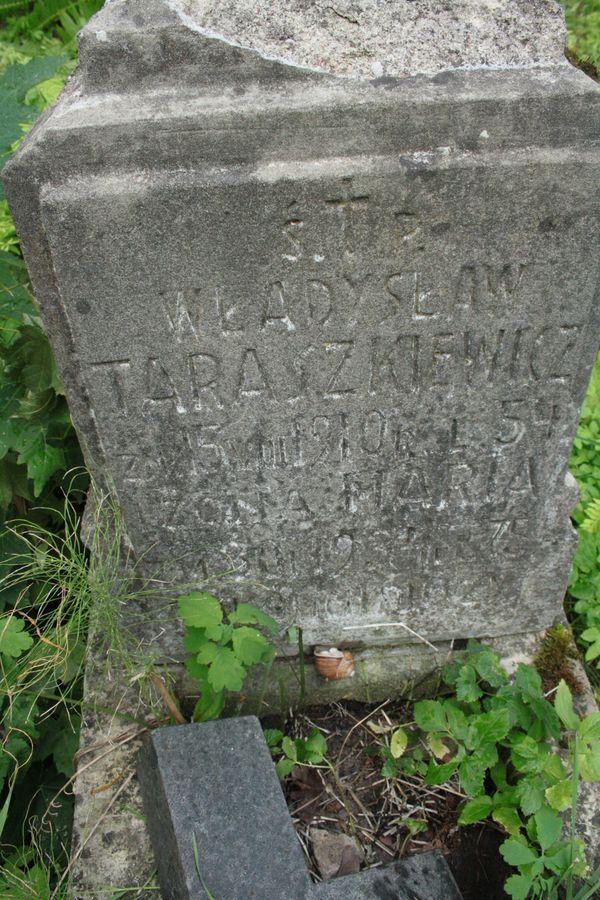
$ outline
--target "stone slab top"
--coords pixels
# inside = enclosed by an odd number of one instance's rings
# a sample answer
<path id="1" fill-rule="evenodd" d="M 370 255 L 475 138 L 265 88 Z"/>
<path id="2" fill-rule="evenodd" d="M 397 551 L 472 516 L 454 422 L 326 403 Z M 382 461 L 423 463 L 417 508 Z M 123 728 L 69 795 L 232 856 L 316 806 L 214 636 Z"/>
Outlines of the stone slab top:
<path id="1" fill-rule="evenodd" d="M 186 85 L 197 88 L 231 85 L 245 90 L 253 81 L 265 85 L 315 81 L 385 84 L 415 76 L 432 77 L 441 72 L 568 67 L 564 56 L 565 32 L 564 13 L 557 0 L 318 0 L 225 0 L 143 0 L 108 0 L 102 10 L 90 20 L 79 36 L 82 84 L 88 93 L 119 93 Z"/>
<path id="2" fill-rule="evenodd" d="M 564 40 L 563 12 L 556 0 L 310 0 L 225 0 L 168 0 L 168 5 L 182 14 L 189 26 L 244 47 L 255 49 L 264 57 L 280 59 L 292 65 L 322 70 L 331 74 L 360 78 L 396 77 L 456 68 L 520 66 L 560 61 L 563 56 Z"/>

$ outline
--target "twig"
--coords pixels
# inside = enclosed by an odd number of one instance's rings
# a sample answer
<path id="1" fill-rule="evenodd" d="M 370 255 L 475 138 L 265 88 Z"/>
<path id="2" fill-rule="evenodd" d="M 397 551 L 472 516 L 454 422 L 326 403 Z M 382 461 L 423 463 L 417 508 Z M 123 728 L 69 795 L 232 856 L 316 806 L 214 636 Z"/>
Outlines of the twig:
<path id="1" fill-rule="evenodd" d="M 399 627 L 403 628 L 411 634 L 427 645 L 437 653 L 440 650 L 428 640 L 405 624 L 401 622 L 387 622 L 385 623 L 375 623 L 358 626 L 344 626 L 341 630 L 363 630 L 375 628 L 394 627 Z"/>
<path id="2" fill-rule="evenodd" d="M 159 692 L 174 720 L 179 724 L 185 724 L 186 721 L 177 706 L 174 700 L 160 676 L 156 672 L 151 672 L 150 675 L 151 680 Z"/>

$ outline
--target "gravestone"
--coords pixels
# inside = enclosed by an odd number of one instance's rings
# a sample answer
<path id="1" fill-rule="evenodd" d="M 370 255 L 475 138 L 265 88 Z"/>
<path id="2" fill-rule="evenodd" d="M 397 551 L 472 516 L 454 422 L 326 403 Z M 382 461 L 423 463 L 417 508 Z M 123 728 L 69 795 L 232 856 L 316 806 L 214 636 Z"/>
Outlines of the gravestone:
<path id="1" fill-rule="evenodd" d="M 208 0 L 111 0 L 81 33 L 81 65 L 56 105 L 33 130 L 5 170 L 6 191 L 89 466 L 115 493 L 141 572 L 187 586 L 217 576 L 215 591 L 225 600 L 250 599 L 286 625 L 302 625 L 305 645 L 349 643 L 365 647 L 512 635 L 544 629 L 559 615 L 575 541 L 568 517 L 577 497 L 566 463 L 599 336 L 597 298 L 600 94 L 597 85 L 565 61 L 563 15 L 554 0 L 440 3 L 426 0 L 390 4 L 377 0 L 209 4 Z M 169 657 L 183 654 L 172 615 L 151 623 Z"/>
<path id="2" fill-rule="evenodd" d="M 185 900 L 205 895 L 224 900 L 265 900 L 359 900 L 376 897 L 382 900 L 461 900 L 461 896 L 446 861 L 437 850 L 320 884 L 312 884 L 261 727 L 255 716 L 197 724 L 162 728 L 148 735 L 139 756 L 138 773 L 147 821 L 164 900 Z"/>

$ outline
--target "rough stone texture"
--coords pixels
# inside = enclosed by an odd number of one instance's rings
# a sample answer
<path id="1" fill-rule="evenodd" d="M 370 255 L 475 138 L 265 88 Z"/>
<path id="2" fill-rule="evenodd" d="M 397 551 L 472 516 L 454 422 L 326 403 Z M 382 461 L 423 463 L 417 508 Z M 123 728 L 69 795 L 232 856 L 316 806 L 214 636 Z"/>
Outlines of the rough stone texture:
<path id="1" fill-rule="evenodd" d="M 141 701 L 135 684 L 131 685 L 124 673 L 107 678 L 106 661 L 90 653 L 87 665 L 84 700 L 87 711 L 82 723 L 81 753 L 74 788 L 76 800 L 75 810 L 72 876 L 68 895 L 75 900 L 112 900 L 117 886 L 132 886 L 132 900 L 151 900 L 156 897 L 154 860 L 136 776 L 126 787 L 124 792 L 115 799 L 115 795 L 135 770 L 137 756 L 146 723 L 162 718 L 164 709 L 148 697 Z M 584 839 L 591 869 L 600 864 L 600 847 L 597 839 L 599 800 L 598 784 L 582 786 L 578 808 L 577 833 Z M 514 671 L 519 662 L 530 663 L 539 646 L 539 641 L 530 636 L 507 644 L 498 639 L 492 643 L 507 670 Z M 230 712 L 285 713 L 294 694 L 297 677 L 286 680 L 283 701 L 286 709 L 282 711 L 276 690 L 262 698 L 262 703 L 248 702 L 231 707 Z M 370 651 L 372 657 L 379 653 L 380 672 L 387 666 L 396 672 L 396 691 L 404 686 L 404 695 L 410 697 L 416 686 L 403 684 L 401 678 L 405 670 L 400 654 L 390 657 L 388 648 Z M 351 695 L 340 691 L 341 682 L 316 682 L 307 666 L 307 693 L 312 696 L 318 686 L 317 702 L 325 702 Z M 576 673 L 585 689 L 576 702 L 577 710 L 582 716 L 595 708 L 594 694 L 580 666 Z M 257 698 L 265 687 L 264 680 L 251 691 Z M 286 669 L 282 663 L 273 681 L 278 683 Z M 179 683 L 177 693 L 184 697 L 186 688 Z M 344 889 L 353 883 L 344 878 Z"/>
<path id="2" fill-rule="evenodd" d="M 553 0 L 401 0 L 314 0 L 310 3 L 300 0 L 230 0 L 172 0 L 169 5 L 189 17 L 189 22 L 206 34 L 221 36 L 232 42 L 294 65 L 318 68 L 334 74 L 361 77 L 404 76 L 423 72 L 434 73 L 444 69 L 479 66 L 528 65 L 559 61 L 563 54 L 565 29 L 562 8 Z"/>
<path id="3" fill-rule="evenodd" d="M 317 865 L 319 875 L 325 882 L 336 877 L 342 865 L 344 869 L 344 875 L 359 871 L 364 855 L 356 840 L 347 834 L 341 833 L 334 833 L 321 828 L 311 827 L 309 833 L 312 852 Z"/>
<path id="4" fill-rule="evenodd" d="M 264 899 L 268 897 L 305 898 L 309 892 L 310 880 L 301 850 L 259 721 L 254 716 L 160 729 L 151 734 L 141 750 L 138 772 L 150 834 L 158 867 L 163 898 L 170 900 L 197 897 L 203 891 L 197 868 L 209 892 L 220 900 Z M 197 866 L 193 843 L 195 835 L 199 862 Z"/>
<path id="5" fill-rule="evenodd" d="M 139 754 L 138 773 L 164 900 L 180 900 L 196 897 L 203 891 L 221 900 L 261 900 L 268 897 L 277 900 L 307 900 L 311 898 L 396 898 L 406 900 L 461 900 L 448 866 L 439 854 L 427 854 L 380 869 L 338 879 L 328 885 L 312 885 L 259 721 L 255 716 L 160 729 L 148 736 Z M 192 846 L 195 834 L 197 854 Z"/>
<path id="6" fill-rule="evenodd" d="M 565 469 L 579 408 L 598 342 L 597 263 L 598 250 L 600 93 L 596 85 L 566 64 L 449 71 L 399 79 L 349 80 L 288 65 L 194 29 L 167 2 L 114 0 L 83 32 L 80 73 L 5 169 L 7 192 L 89 464 L 115 491 L 141 571 L 184 583 L 210 582 L 225 600 L 251 599 L 287 625 L 302 625 L 306 644 L 393 644 L 534 631 L 552 623 L 559 611 L 574 544 L 568 517 L 577 495 Z M 152 611 L 147 629 L 167 657 L 182 658 L 174 618 Z M 533 3 L 527 34 L 547 32 L 553 47 L 558 31 L 555 6 Z M 528 63 L 548 59 L 530 44 Z M 478 15 L 506 9 L 483 4 Z"/>
<path id="7" fill-rule="evenodd" d="M 105 659 L 89 654 L 86 670 L 84 693 L 85 702 L 74 786 L 75 801 L 70 876 L 67 891 L 68 900 L 114 900 L 115 892 L 129 886 L 131 900 L 156 900 L 157 894 L 155 874 L 156 866 L 142 809 L 142 802 L 136 775 L 136 760 L 144 733 L 155 722 L 154 711 L 147 699 L 141 701 L 138 684 L 131 685 L 122 673 L 110 673 Z"/>
<path id="8" fill-rule="evenodd" d="M 317 900 L 461 900 L 462 896 L 457 887 L 446 863 L 438 850 L 413 856 L 379 868 L 374 868 L 320 885 L 314 889 L 312 896 Z"/>

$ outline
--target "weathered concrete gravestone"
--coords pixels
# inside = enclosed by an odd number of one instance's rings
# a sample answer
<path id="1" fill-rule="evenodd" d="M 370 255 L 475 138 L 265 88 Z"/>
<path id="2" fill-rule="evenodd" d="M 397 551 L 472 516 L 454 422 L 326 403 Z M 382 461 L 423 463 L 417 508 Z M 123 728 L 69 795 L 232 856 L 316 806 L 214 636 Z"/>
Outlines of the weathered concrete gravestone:
<path id="1" fill-rule="evenodd" d="M 551 0 L 521 3 L 364 2 L 266 5 L 114 0 L 83 31 L 79 75 L 6 169 L 7 190 L 39 300 L 92 469 L 113 484 L 132 545 L 149 573 L 163 565 L 180 584 L 233 568 L 217 590 L 223 597 L 252 599 L 282 623 L 303 626 L 306 645 L 344 640 L 375 644 L 513 634 L 542 629 L 559 613 L 574 543 L 568 515 L 577 498 L 566 467 L 580 404 L 598 342 L 597 264 L 600 97 L 597 86 L 563 60 L 563 14 Z M 171 656 L 182 651 L 168 635 L 162 638 Z"/>

